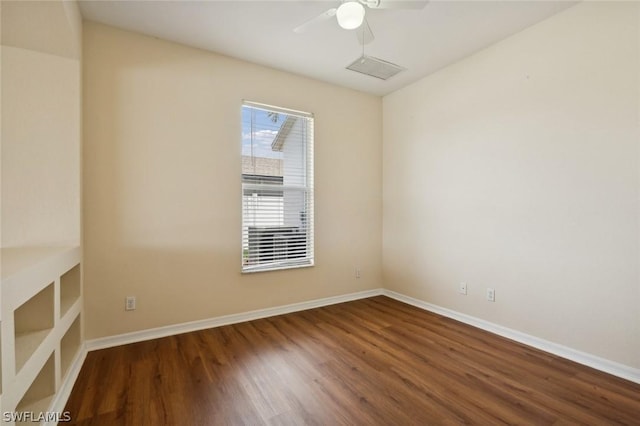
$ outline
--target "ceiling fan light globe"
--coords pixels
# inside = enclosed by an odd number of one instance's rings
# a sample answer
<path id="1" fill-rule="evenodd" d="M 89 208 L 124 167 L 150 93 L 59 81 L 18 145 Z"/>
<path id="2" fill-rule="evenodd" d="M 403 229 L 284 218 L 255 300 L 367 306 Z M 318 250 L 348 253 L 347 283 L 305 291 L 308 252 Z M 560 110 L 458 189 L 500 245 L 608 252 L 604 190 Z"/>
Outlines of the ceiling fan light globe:
<path id="1" fill-rule="evenodd" d="M 365 10 L 363 5 L 356 1 L 350 1 L 344 3 L 339 6 L 336 12 L 336 15 L 338 23 L 342 28 L 349 30 L 357 28 L 361 25 L 364 19 Z"/>

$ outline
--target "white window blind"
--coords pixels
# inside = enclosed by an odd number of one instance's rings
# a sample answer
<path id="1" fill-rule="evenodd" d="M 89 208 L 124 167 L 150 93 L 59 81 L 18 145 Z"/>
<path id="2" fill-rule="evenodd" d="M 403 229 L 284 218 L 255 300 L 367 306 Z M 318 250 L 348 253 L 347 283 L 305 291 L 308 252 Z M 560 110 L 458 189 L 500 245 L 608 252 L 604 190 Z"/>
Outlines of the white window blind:
<path id="1" fill-rule="evenodd" d="M 312 114 L 244 101 L 242 110 L 242 272 L 253 272 L 307 266 L 314 264 L 313 196 L 313 150 L 314 120 Z"/>

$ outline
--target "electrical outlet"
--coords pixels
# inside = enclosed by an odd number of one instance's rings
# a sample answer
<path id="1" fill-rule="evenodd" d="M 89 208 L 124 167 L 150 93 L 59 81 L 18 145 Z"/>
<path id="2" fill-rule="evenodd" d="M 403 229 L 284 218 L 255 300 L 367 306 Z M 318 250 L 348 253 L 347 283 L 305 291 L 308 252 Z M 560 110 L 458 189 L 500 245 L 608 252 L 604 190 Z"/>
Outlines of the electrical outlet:
<path id="1" fill-rule="evenodd" d="M 486 296 L 487 300 L 491 302 L 495 302 L 495 289 L 491 288 L 487 288 Z"/>
<path id="2" fill-rule="evenodd" d="M 467 283 L 465 282 L 461 282 L 459 283 L 458 292 L 463 295 L 467 295 Z"/>
<path id="3" fill-rule="evenodd" d="M 361 274 L 361 272 L 359 268 L 356 268 L 355 271 L 355 278 L 358 279 L 360 278 Z"/>
<path id="4" fill-rule="evenodd" d="M 127 296 L 125 299 L 125 310 L 128 311 L 135 310 L 136 308 L 136 297 L 134 296 Z"/>

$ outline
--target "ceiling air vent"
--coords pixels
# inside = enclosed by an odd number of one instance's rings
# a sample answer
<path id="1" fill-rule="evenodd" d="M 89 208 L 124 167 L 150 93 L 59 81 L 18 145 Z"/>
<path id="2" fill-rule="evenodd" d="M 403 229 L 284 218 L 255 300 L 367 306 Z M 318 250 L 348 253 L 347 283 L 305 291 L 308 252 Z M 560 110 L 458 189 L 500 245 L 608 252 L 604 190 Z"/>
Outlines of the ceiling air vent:
<path id="1" fill-rule="evenodd" d="M 374 57 L 363 55 L 355 61 L 345 68 L 384 80 L 385 80 L 406 69 L 397 65 Z"/>

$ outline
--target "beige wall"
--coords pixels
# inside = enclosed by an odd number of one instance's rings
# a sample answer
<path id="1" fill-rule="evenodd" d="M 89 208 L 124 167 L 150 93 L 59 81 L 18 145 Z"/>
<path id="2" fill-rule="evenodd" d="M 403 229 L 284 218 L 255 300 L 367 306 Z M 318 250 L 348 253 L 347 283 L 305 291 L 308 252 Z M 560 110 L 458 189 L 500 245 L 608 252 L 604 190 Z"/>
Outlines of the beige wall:
<path id="1" fill-rule="evenodd" d="M 84 119 L 83 188 L 86 337 L 94 338 L 381 287 L 381 125 L 382 99 L 207 52 L 87 22 L 84 26 Z M 241 244 L 241 101 L 245 99 L 315 113 L 316 267 L 245 275 L 240 274 Z M 138 296 L 137 311 L 124 312 L 124 299 L 128 294 Z M 361 279 L 353 277 L 356 266 L 363 270 Z"/>
<path id="2" fill-rule="evenodd" d="M 640 368 L 639 183 L 639 5 L 628 3 L 588 3 L 581 4 L 384 98 L 383 195 L 383 263 L 385 287 L 419 299 L 633 367 Z M 496 288 L 496 303 L 485 301 L 486 287 Z M 460 281 L 468 282 L 468 296 L 456 294 Z"/>
<path id="3" fill-rule="evenodd" d="M 76 4 L 72 2 L 26 2 L 2 1 L 1 101 L 2 119 L 1 138 L 2 177 L 1 247 L 44 245 L 79 244 L 80 236 L 80 99 L 81 18 Z"/>

